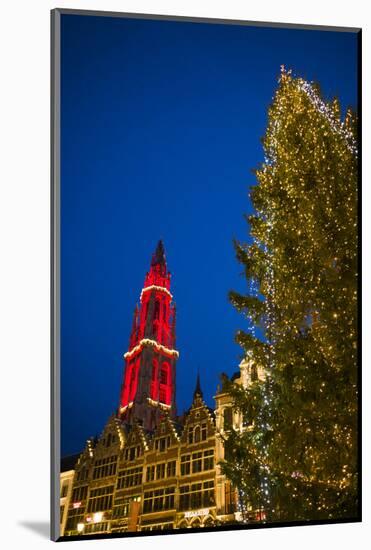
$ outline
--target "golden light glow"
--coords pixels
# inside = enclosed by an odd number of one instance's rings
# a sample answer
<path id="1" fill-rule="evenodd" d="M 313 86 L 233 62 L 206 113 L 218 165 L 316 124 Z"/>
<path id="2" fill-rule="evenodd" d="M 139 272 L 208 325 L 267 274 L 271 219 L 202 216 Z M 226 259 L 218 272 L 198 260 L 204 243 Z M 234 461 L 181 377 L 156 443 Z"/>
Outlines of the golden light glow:
<path id="1" fill-rule="evenodd" d="M 125 359 L 129 358 L 136 354 L 139 351 L 146 345 L 154 347 L 157 351 L 161 351 L 166 354 L 170 356 L 179 357 L 179 353 L 177 350 L 168 348 L 159 343 L 152 339 L 144 338 L 131 350 L 125 353 L 124 356 Z"/>
<path id="2" fill-rule="evenodd" d="M 172 299 L 173 297 L 169 290 L 167 288 L 160 286 L 156 285 L 152 285 L 142 289 L 140 297 L 140 301 L 142 301 L 142 297 L 144 293 L 148 291 L 155 290 L 160 291 L 165 293 Z"/>

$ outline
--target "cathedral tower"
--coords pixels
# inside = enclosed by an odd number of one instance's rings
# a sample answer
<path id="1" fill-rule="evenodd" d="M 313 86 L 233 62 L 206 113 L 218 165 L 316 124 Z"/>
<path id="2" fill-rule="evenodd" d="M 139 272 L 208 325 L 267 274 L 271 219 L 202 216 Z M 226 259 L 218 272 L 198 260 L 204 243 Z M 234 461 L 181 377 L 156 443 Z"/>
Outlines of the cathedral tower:
<path id="1" fill-rule="evenodd" d="M 166 411 L 173 417 L 176 412 L 175 398 L 176 362 L 179 354 L 175 347 L 175 306 L 172 302 L 172 295 L 170 291 L 170 280 L 171 276 L 167 269 L 164 247 L 160 240 L 152 259 L 150 269 L 145 278 L 144 286 L 140 296 L 140 305 L 135 307 L 128 351 L 124 354 L 125 364 L 124 377 L 121 390 L 119 414 L 122 420 L 128 424 L 132 424 L 134 420 L 139 420 L 145 429 L 153 430 L 158 422 L 160 416 Z"/>

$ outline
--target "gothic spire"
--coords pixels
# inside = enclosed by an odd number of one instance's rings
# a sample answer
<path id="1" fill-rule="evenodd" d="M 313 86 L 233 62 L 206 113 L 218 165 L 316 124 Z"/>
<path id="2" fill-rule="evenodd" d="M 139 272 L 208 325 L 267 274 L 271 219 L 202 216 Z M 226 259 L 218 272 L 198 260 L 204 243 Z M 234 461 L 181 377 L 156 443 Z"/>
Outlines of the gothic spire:
<path id="1" fill-rule="evenodd" d="M 203 396 L 203 393 L 201 389 L 199 371 L 197 374 L 196 385 L 193 396 L 194 399 L 196 399 L 196 397 L 200 397 L 202 400 Z"/>
<path id="2" fill-rule="evenodd" d="M 157 247 L 152 257 L 152 259 L 151 266 L 158 265 L 166 265 L 165 253 L 164 246 L 162 240 L 159 240 Z"/>

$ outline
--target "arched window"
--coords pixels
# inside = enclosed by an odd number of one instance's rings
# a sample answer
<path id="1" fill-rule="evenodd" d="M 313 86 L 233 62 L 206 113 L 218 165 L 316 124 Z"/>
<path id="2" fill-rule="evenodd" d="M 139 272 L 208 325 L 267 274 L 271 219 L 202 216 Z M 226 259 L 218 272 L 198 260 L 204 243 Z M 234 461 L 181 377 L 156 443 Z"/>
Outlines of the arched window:
<path id="1" fill-rule="evenodd" d="M 194 431 L 194 442 L 196 443 L 200 441 L 200 427 L 198 426 L 197 425 Z"/>
<path id="2" fill-rule="evenodd" d="M 193 443 L 193 427 L 190 427 L 188 431 L 188 443 L 191 444 Z"/>
<path id="3" fill-rule="evenodd" d="M 162 365 L 161 369 L 160 380 L 161 384 L 168 384 L 168 367 L 166 363 Z"/>
<path id="4" fill-rule="evenodd" d="M 135 374 L 136 376 L 135 370 L 135 366 L 134 362 L 130 364 L 129 379 L 129 385 L 130 389 L 129 394 L 129 400 L 132 400 L 135 392 Z"/>
<path id="5" fill-rule="evenodd" d="M 169 363 L 163 362 L 160 367 L 159 380 L 160 384 L 159 388 L 161 393 L 163 397 L 160 401 L 170 406 L 171 400 L 171 368 Z"/>

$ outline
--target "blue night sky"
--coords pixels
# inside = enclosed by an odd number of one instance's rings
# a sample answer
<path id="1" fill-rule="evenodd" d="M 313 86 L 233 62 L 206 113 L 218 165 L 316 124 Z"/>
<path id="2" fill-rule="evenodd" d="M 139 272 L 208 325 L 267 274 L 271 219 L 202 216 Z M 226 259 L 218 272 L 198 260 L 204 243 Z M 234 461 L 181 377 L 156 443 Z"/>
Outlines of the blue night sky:
<path id="1" fill-rule="evenodd" d="M 281 63 L 306 79 L 318 81 L 326 98 L 338 96 L 343 107 L 357 105 L 356 35 L 352 33 L 274 29 L 233 25 L 62 15 L 61 196 L 61 310 L 62 456 L 80 451 L 88 437 L 100 433 L 108 417 L 117 409 L 123 372 L 123 354 L 127 349 L 133 314 L 153 252 L 160 237 L 164 241 L 168 266 L 173 275 L 172 290 L 177 306 L 177 346 L 181 354 L 177 366 L 177 401 L 179 414 L 190 405 L 198 368 L 206 401 L 211 407 L 221 371 L 231 374 L 236 370 L 243 351 L 233 342 L 236 329 L 246 327 L 246 321 L 231 307 L 226 296 L 230 289 L 245 291 L 246 285 L 232 245 L 233 238 L 248 240 L 248 227 L 242 214 L 251 212 L 247 188 L 255 183 L 252 172 L 263 160 L 261 141 L 267 122 L 267 108 L 275 91 Z"/>

